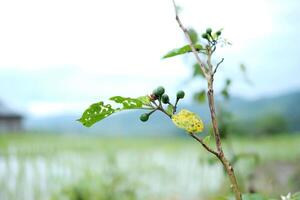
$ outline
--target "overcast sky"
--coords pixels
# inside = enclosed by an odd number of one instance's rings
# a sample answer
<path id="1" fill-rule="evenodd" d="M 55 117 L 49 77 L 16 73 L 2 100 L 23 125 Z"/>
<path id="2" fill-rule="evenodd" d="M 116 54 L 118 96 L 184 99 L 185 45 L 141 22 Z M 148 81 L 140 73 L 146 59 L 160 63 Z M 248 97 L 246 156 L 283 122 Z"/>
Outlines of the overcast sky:
<path id="1" fill-rule="evenodd" d="M 186 90 L 190 97 L 197 84 L 184 84 L 191 74 L 191 69 L 186 61 L 194 58 L 180 57 L 161 60 L 162 56 L 171 49 L 187 44 L 185 39 L 175 20 L 171 0 L 126 0 L 95 1 L 87 0 L 54 0 L 48 1 L 36 0 L 0 1 L 0 98 L 11 106 L 35 115 L 46 115 L 72 111 L 79 112 L 93 102 L 104 100 L 113 95 L 138 96 L 151 92 L 153 88 L 159 85 L 164 85 L 170 93 L 176 93 L 176 88 Z M 208 27 L 215 29 L 224 28 L 223 34 L 233 45 L 220 49 L 218 53 L 219 58 L 225 57 L 225 61 L 216 77 L 216 85 L 217 89 L 221 87 L 224 79 L 230 76 L 233 80 L 233 86 L 230 91 L 235 95 L 247 98 L 258 98 L 264 96 L 275 95 L 294 90 L 300 89 L 300 58 L 299 54 L 300 46 L 299 32 L 300 28 L 300 2 L 296 0 L 253 0 L 249 1 L 231 0 L 212 0 L 208 1 L 192 0 L 182 0 L 176 2 L 182 7 L 181 18 L 186 26 L 193 27 L 201 33 Z M 241 62 L 247 66 L 248 75 L 255 85 L 249 86 L 242 80 L 238 67 Z M 206 86 L 199 82 L 200 87 Z"/>

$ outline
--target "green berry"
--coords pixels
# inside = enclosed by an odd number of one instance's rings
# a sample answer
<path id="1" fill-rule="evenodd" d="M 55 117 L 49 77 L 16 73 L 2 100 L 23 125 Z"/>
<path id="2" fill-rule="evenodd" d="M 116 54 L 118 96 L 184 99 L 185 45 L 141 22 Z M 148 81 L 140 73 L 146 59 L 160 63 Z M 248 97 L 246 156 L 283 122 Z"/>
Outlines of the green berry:
<path id="1" fill-rule="evenodd" d="M 161 87 L 156 88 L 153 92 L 154 95 L 158 97 L 162 96 L 163 95 L 165 91 L 164 87 L 160 86 Z"/>
<path id="2" fill-rule="evenodd" d="M 165 104 L 169 103 L 169 96 L 167 94 L 163 94 L 162 97 L 162 102 Z"/>
<path id="3" fill-rule="evenodd" d="M 217 31 L 216 34 L 218 36 L 220 36 L 222 32 L 221 31 Z"/>
<path id="4" fill-rule="evenodd" d="M 206 32 L 209 36 L 210 34 L 211 36 L 212 30 L 211 28 L 207 28 L 206 31 Z"/>
<path id="5" fill-rule="evenodd" d="M 148 121 L 149 117 L 149 114 L 147 113 L 145 113 L 141 115 L 140 118 L 141 121 L 144 122 Z"/>
<path id="6" fill-rule="evenodd" d="M 177 92 L 177 99 L 183 99 L 185 95 L 184 91 L 181 90 Z"/>
<path id="7" fill-rule="evenodd" d="M 207 39 L 209 39 L 209 35 L 207 33 L 203 33 L 202 36 L 202 38 Z"/>

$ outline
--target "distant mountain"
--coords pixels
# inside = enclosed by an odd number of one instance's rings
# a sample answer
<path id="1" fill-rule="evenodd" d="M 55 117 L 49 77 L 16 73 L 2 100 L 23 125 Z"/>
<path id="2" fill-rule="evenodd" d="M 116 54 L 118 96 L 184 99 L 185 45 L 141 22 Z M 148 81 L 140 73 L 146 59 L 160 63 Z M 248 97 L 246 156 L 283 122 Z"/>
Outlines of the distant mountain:
<path id="1" fill-rule="evenodd" d="M 300 105 L 299 107 L 300 99 L 300 91 L 296 91 L 298 92 L 294 92 L 278 96 L 259 99 L 254 101 L 250 101 L 233 98 L 229 103 L 227 107 L 229 109 L 238 117 L 240 121 L 254 121 L 259 118 L 264 116 L 271 115 L 278 115 L 283 117 L 287 123 L 287 127 L 289 131 L 300 131 Z"/>
<path id="2" fill-rule="evenodd" d="M 90 128 L 86 128 L 76 121 L 75 120 L 81 116 L 79 112 L 77 116 L 73 115 L 64 115 L 41 118 L 28 117 L 26 123 L 26 129 L 31 130 L 46 131 L 58 133 L 62 132 L 67 133 L 94 133 L 113 135 L 149 135 L 163 134 L 168 135 L 172 134 L 179 135 L 182 131 L 175 127 L 170 120 L 164 120 L 167 118 L 161 113 L 154 113 L 146 124 L 139 121 L 139 117 L 142 111 L 128 111 L 121 113 L 115 114 Z M 230 111 L 234 114 L 237 123 L 246 123 L 250 121 L 253 122 L 258 118 L 267 114 L 275 113 L 284 117 L 289 131 L 300 131 L 300 108 L 299 104 L 300 100 L 300 91 L 274 97 L 264 98 L 252 101 L 233 97 L 227 102 L 222 102 L 222 107 Z M 180 106 L 198 113 L 202 118 L 205 123 L 210 123 L 210 117 L 207 103 L 203 104 L 198 104 L 194 103 Z M 218 100 L 216 104 L 218 105 Z"/>

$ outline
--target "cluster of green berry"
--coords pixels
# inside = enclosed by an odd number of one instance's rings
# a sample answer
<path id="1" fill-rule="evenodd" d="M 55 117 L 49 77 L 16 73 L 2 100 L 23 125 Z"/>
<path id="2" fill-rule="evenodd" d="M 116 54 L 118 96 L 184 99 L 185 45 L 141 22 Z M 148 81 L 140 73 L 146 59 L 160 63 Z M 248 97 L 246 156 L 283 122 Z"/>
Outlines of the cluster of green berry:
<path id="1" fill-rule="evenodd" d="M 165 92 L 165 91 L 164 87 L 160 86 L 153 90 L 152 94 L 148 96 L 151 103 L 150 104 L 152 111 L 148 113 L 145 113 L 140 116 L 140 120 L 144 122 L 148 121 L 149 118 L 151 114 L 158 110 L 161 111 L 170 117 L 176 112 L 177 105 L 180 99 L 183 99 L 185 95 L 184 91 L 181 90 L 177 92 L 176 96 L 176 100 L 174 105 L 170 102 L 170 98 L 169 97 Z M 163 104 L 168 104 L 168 108 L 166 110 L 163 106 Z M 169 107 L 170 109 L 171 107 L 171 113 L 170 111 Z"/>
<path id="2" fill-rule="evenodd" d="M 211 28 L 207 28 L 205 33 L 202 34 L 202 38 L 206 39 L 208 42 L 213 42 L 215 43 L 218 38 L 221 34 L 222 33 L 221 30 L 217 31 L 218 32 L 213 33 Z"/>

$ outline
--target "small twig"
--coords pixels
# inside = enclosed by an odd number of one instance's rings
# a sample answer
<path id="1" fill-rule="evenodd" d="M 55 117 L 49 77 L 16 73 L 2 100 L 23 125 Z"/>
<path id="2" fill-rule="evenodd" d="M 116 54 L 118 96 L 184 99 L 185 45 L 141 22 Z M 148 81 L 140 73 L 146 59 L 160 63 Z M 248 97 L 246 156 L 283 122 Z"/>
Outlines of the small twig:
<path id="1" fill-rule="evenodd" d="M 156 110 L 158 110 L 162 112 L 168 116 L 170 118 L 173 116 L 169 114 L 164 110 L 164 109 L 161 104 L 159 105 L 154 101 L 151 102 L 156 106 Z"/>
<path id="2" fill-rule="evenodd" d="M 150 115 L 159 109 L 157 108 L 155 108 L 155 109 L 148 113 Z"/>
<path id="3" fill-rule="evenodd" d="M 207 52 L 207 64 L 209 68 L 209 72 L 211 72 L 213 68 L 213 66 L 211 62 L 211 58 L 212 54 L 211 47 L 208 47 Z"/>
<path id="4" fill-rule="evenodd" d="M 242 197 L 233 168 L 229 162 L 226 158 L 223 152 L 220 135 L 218 127 L 215 109 L 214 100 L 213 86 L 214 76 L 219 66 L 223 62 L 224 58 L 219 62 L 214 70 L 211 62 L 211 56 L 213 52 L 214 52 L 216 48 L 212 49 L 207 48 L 207 53 L 208 61 L 207 59 L 208 67 L 202 62 L 194 45 L 189 34 L 188 30 L 184 27 L 179 18 L 176 5 L 174 0 L 172 0 L 174 7 L 176 16 L 176 20 L 184 33 L 187 39 L 195 57 L 207 81 L 208 85 L 208 90 L 207 94 L 208 98 L 211 117 L 213 127 L 213 131 L 215 139 L 217 151 L 213 150 L 202 141 L 202 139 L 191 133 L 192 137 L 201 143 L 204 148 L 211 153 L 217 156 L 222 163 L 229 177 L 231 183 L 231 187 L 235 195 L 235 200 L 242 200 Z M 215 47 L 215 44 L 212 45 Z"/>
<path id="5" fill-rule="evenodd" d="M 177 23 L 178 21 L 179 26 L 183 31 L 188 41 L 193 53 L 194 54 L 197 61 L 200 67 L 200 68 L 207 79 L 209 79 L 209 75 L 207 71 L 207 69 L 204 64 L 201 60 L 198 54 L 198 52 L 195 47 L 188 32 L 188 31 L 183 25 L 178 15 L 177 7 L 175 1 L 176 0 L 172 0 L 174 7 L 176 18 Z"/>
<path id="6" fill-rule="evenodd" d="M 200 142 L 205 149 L 213 154 L 217 157 L 219 157 L 219 154 L 208 146 L 208 145 L 205 144 L 202 139 L 193 133 L 190 133 L 191 136 L 199 142 Z"/>
<path id="7" fill-rule="evenodd" d="M 153 107 L 140 107 L 142 108 L 138 108 L 136 109 L 147 110 L 153 110 Z"/>
<path id="8" fill-rule="evenodd" d="M 217 70 L 220 65 L 224 60 L 224 59 L 223 57 L 219 63 L 218 62 L 214 70 L 213 75 L 217 72 Z"/>

